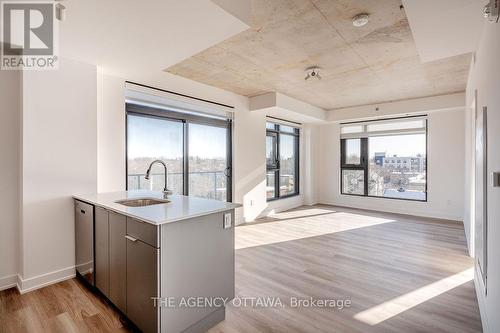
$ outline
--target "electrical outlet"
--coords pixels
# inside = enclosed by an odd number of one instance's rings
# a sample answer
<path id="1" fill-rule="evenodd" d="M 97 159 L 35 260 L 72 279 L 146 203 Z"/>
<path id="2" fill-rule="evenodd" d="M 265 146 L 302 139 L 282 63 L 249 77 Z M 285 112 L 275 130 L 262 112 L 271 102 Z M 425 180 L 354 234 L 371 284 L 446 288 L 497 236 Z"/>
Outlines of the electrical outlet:
<path id="1" fill-rule="evenodd" d="M 500 187 L 500 172 L 493 172 L 492 175 L 492 186 L 495 187 Z"/>
<path id="2" fill-rule="evenodd" d="M 232 224 L 232 217 L 231 213 L 225 213 L 224 215 L 224 219 L 223 228 L 226 229 L 231 228 Z"/>

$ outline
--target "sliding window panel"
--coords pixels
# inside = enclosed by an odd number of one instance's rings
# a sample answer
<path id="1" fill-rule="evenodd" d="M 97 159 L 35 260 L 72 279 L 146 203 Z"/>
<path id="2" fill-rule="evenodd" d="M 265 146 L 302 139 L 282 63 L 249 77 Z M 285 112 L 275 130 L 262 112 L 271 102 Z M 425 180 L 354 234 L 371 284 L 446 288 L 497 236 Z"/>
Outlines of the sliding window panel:
<path id="1" fill-rule="evenodd" d="M 196 123 L 188 123 L 188 151 L 189 159 L 188 163 L 189 195 L 198 197 L 223 201 L 228 201 L 228 191 L 230 172 L 228 173 L 229 167 L 227 146 L 228 128 Z"/>
<path id="2" fill-rule="evenodd" d="M 296 194 L 297 192 L 297 184 L 298 180 L 297 173 L 297 158 L 298 148 L 297 142 L 298 138 L 297 136 L 280 133 L 279 144 L 279 192 L 280 197 Z"/>
<path id="3" fill-rule="evenodd" d="M 151 116 L 137 115 L 129 113 L 127 117 L 127 190 L 148 190 L 161 191 L 164 187 L 164 171 L 162 166 L 157 164 L 153 167 L 149 181 L 145 179 L 146 172 L 151 162 L 155 160 L 160 160 L 167 164 L 168 171 L 168 188 L 176 194 L 183 194 L 183 124 L 181 121 L 173 120 Z"/>

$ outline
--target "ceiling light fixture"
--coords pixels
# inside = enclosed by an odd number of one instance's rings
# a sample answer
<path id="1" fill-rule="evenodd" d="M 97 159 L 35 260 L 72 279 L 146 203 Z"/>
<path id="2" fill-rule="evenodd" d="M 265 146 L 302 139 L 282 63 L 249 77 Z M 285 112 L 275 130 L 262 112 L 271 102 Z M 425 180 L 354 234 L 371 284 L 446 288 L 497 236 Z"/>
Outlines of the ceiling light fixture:
<path id="1" fill-rule="evenodd" d="M 352 23 L 354 27 L 361 27 L 366 25 L 369 21 L 369 14 L 365 13 L 362 13 L 357 15 L 352 18 Z"/>
<path id="2" fill-rule="evenodd" d="M 310 79 L 318 79 L 318 80 L 322 78 L 319 73 L 320 67 L 316 66 L 310 66 L 312 67 L 308 67 L 305 71 L 306 71 L 306 75 L 305 79 L 306 81 Z"/>

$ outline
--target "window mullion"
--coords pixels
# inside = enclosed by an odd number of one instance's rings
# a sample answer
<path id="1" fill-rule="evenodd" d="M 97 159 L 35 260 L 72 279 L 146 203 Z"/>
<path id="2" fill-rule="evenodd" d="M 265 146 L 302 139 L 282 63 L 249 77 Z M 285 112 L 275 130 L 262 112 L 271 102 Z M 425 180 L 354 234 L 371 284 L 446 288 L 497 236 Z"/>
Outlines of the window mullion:
<path id="1" fill-rule="evenodd" d="M 280 170 L 281 166 L 280 145 L 280 134 L 279 132 L 277 133 L 276 142 L 277 162 L 276 166 L 277 168 L 275 174 L 275 198 L 279 199 L 280 195 L 280 178 L 281 174 Z M 279 126 L 278 124 L 278 128 L 279 130 Z"/>
<path id="2" fill-rule="evenodd" d="M 369 179 L 368 170 L 369 161 L 368 150 L 368 138 L 362 138 L 361 141 L 361 156 L 364 173 L 364 196 L 368 196 L 368 188 L 369 184 L 368 183 Z"/>
<path id="3" fill-rule="evenodd" d="M 183 157 L 183 194 L 187 196 L 189 195 L 189 150 L 188 146 L 189 140 L 189 131 L 188 122 L 184 120 L 183 123 Z"/>

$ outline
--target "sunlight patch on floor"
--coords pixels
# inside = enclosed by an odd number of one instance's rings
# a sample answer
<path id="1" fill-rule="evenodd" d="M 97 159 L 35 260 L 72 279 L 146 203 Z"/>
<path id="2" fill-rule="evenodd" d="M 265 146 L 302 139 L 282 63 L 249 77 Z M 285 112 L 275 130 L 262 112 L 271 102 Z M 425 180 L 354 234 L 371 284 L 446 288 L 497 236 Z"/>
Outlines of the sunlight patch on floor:
<path id="1" fill-rule="evenodd" d="M 471 268 L 445 278 L 400 296 L 361 312 L 357 313 L 354 318 L 360 321 L 373 326 L 378 324 L 431 299 L 457 287 L 472 280 L 474 275 L 473 268 Z"/>
<path id="2" fill-rule="evenodd" d="M 273 218 L 274 219 L 284 220 L 293 218 L 297 218 L 313 216 L 328 214 L 334 213 L 337 211 L 329 209 L 314 208 L 310 208 L 308 209 L 302 209 L 294 210 L 283 212 L 270 214 L 269 217 Z"/>
<path id="3" fill-rule="evenodd" d="M 290 241 L 329 234 L 361 228 L 394 222 L 395 220 L 350 213 L 319 209 L 307 209 L 305 210 L 295 211 L 277 214 L 272 217 L 279 220 L 254 224 L 250 224 L 238 226 L 235 230 L 235 250 L 240 249 L 277 243 Z"/>

